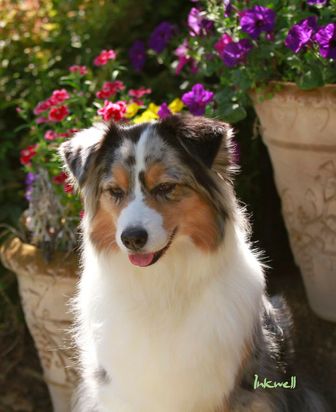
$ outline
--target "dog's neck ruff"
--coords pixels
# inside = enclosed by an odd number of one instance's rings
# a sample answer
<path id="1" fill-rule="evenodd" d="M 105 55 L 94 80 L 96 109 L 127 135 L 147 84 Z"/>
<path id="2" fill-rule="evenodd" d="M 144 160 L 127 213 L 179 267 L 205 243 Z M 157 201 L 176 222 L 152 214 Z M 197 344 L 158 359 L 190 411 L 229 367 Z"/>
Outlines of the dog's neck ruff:
<path id="1" fill-rule="evenodd" d="M 200 251 L 187 239 L 180 238 L 173 243 L 166 256 L 155 264 L 146 268 L 140 268 L 132 265 L 125 254 L 116 252 L 97 255 L 89 240 L 85 240 L 84 259 L 84 268 L 78 304 L 82 308 L 79 314 L 82 327 L 79 346 L 88 348 L 88 342 L 94 342 L 96 362 L 105 369 L 111 380 L 109 387 L 97 389 L 104 391 L 106 410 L 114 410 L 158 412 L 212 411 L 223 404 L 232 391 L 242 360 L 242 354 L 248 347 L 259 312 L 264 288 L 264 280 L 261 267 L 245 242 L 244 237 L 236 227 L 228 221 L 226 227 L 224 240 L 217 252 L 206 254 Z M 130 404 L 128 408 L 120 399 L 127 399 Z M 84 306 L 92 309 L 82 311 Z M 91 359 L 84 354 L 82 359 Z"/>

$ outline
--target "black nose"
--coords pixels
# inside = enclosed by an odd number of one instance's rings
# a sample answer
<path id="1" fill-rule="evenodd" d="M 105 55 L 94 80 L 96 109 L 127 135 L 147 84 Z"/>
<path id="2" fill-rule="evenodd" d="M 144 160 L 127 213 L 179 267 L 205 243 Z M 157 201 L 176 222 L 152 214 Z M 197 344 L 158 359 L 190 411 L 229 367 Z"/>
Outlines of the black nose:
<path id="1" fill-rule="evenodd" d="M 123 243 L 127 248 L 135 251 L 140 249 L 146 244 L 148 237 L 147 231 L 141 228 L 130 228 L 125 230 L 124 230 L 121 235 L 121 239 Z"/>

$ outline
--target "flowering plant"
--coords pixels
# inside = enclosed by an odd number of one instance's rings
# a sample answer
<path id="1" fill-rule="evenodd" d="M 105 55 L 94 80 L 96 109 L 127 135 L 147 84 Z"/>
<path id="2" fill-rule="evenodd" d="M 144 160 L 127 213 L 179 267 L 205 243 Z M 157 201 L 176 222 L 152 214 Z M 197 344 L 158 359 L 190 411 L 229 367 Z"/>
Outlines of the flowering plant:
<path id="1" fill-rule="evenodd" d="M 115 50 L 103 50 L 94 60 L 93 65 L 98 68 L 74 65 L 69 68 L 69 72 L 61 78 L 61 87 L 53 91 L 48 98 L 36 104 L 33 109 L 27 101 L 24 106 L 17 109 L 30 131 L 30 145 L 21 151 L 20 161 L 26 172 L 26 198 L 30 206 L 24 215 L 25 225 L 29 233 L 29 241 L 48 253 L 56 249 L 65 250 L 72 250 L 77 241 L 76 230 L 82 213 L 80 200 L 67 178 L 66 172 L 62 172 L 60 160 L 57 154 L 58 145 L 69 138 L 77 131 L 98 122 L 120 121 L 136 123 L 158 119 L 181 111 L 185 106 L 179 98 L 157 105 L 150 101 L 151 89 L 143 87 L 129 90 L 119 78 L 121 65 L 116 60 L 117 56 Z M 101 72 L 96 75 L 95 70 L 101 70 L 100 66 L 105 66 L 104 73 L 108 73 L 109 79 L 101 79 Z"/>
<path id="2" fill-rule="evenodd" d="M 215 114 L 228 121 L 235 122 L 240 120 L 246 116 L 245 108 L 250 102 L 250 92 L 267 86 L 273 81 L 294 82 L 302 89 L 307 90 L 322 86 L 328 83 L 336 83 L 336 0 L 293 0 L 289 1 L 267 0 L 240 0 L 236 1 L 222 0 L 208 0 L 206 1 L 194 1 L 186 21 L 187 31 L 180 31 L 170 44 L 175 44 L 175 51 L 169 54 L 160 55 L 160 58 L 171 66 L 177 75 L 183 75 L 186 80 L 182 86 L 203 82 L 214 92 Z M 140 54 L 144 65 L 145 58 L 143 46 Z M 188 96 L 183 101 L 187 104 Z"/>

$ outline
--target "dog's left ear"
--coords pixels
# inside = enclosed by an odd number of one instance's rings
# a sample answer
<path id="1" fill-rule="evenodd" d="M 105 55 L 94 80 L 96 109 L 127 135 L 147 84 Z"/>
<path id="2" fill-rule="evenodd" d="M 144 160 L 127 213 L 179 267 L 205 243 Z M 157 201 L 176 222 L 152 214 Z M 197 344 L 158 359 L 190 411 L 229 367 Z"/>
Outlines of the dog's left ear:
<path id="1" fill-rule="evenodd" d="M 62 144 L 59 149 L 59 153 L 63 161 L 67 173 L 75 184 L 80 188 L 85 184 L 90 170 L 93 164 L 106 132 L 106 129 L 104 125 L 97 125 L 79 132 L 71 139 Z"/>
<path id="2" fill-rule="evenodd" d="M 201 161 L 207 168 L 212 168 L 216 158 L 221 151 L 221 162 L 225 156 L 225 163 L 230 164 L 230 147 L 231 137 L 233 133 L 231 127 L 227 124 L 220 121 L 199 116 L 185 115 L 174 115 L 166 118 L 160 122 L 159 126 L 163 135 L 169 136 L 169 139 L 177 140 L 184 150 Z"/>

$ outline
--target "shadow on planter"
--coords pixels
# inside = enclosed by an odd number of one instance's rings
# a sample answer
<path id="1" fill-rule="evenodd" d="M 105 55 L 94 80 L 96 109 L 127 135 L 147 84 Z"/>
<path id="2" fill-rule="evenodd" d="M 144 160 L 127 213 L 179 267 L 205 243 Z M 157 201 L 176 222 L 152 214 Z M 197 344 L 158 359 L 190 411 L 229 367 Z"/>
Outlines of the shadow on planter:
<path id="1" fill-rule="evenodd" d="M 72 315 L 69 309 L 69 301 L 74 295 L 77 281 L 78 261 L 76 255 L 66 255 L 59 252 L 55 254 L 51 262 L 46 262 L 43 258 L 41 253 L 36 247 L 22 242 L 17 237 L 8 241 L 1 247 L 0 252 L 1 259 L 4 266 L 15 273 L 17 277 L 24 315 L 30 332 L 34 340 L 42 366 L 45 380 L 51 396 L 54 412 L 70 412 L 71 397 L 77 382 L 77 377 L 74 366 L 75 351 L 71 343 L 70 336 L 68 332 L 72 324 Z"/>

